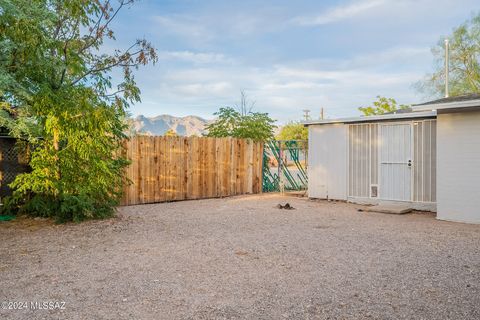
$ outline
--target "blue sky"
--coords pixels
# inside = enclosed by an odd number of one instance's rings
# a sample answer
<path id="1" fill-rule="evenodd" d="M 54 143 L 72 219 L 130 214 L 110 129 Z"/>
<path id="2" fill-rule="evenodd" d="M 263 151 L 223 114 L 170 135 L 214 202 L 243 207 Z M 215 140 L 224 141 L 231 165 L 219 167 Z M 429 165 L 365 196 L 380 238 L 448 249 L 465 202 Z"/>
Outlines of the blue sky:
<path id="1" fill-rule="evenodd" d="M 399 103 L 416 103 L 426 99 L 413 88 L 413 84 L 434 68 L 430 49 L 439 39 L 480 10 L 480 2 L 476 0 L 364 0 L 350 1 L 224 0 L 168 0 L 158 1 L 140 0 L 132 7 L 121 12 L 113 27 L 117 36 L 116 47 L 127 47 L 134 39 L 145 37 L 158 49 L 159 63 L 137 70 L 136 78 L 142 92 L 142 102 L 131 107 L 131 114 L 152 116 L 163 114 L 182 116 L 193 114 L 208 118 L 220 107 L 238 104 L 241 90 L 245 90 L 250 100 L 255 102 L 255 110 L 269 113 L 281 123 L 302 118 L 302 109 L 310 109 L 313 117 L 318 117 L 321 107 L 325 108 L 326 116 L 332 118 L 358 115 L 357 107 L 368 105 L 378 95 L 396 98 Z"/>

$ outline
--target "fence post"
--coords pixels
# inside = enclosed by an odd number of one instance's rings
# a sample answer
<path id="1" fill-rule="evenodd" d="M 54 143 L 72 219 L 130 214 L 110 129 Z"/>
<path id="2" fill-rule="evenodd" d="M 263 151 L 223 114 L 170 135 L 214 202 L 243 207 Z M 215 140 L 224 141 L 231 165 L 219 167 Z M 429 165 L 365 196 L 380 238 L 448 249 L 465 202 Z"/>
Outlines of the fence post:
<path id="1" fill-rule="evenodd" d="M 283 168 L 284 164 L 283 157 L 282 142 L 280 141 L 278 141 L 279 151 L 279 167 L 278 165 L 279 171 L 279 190 L 281 194 L 284 194 L 285 185 L 284 180 Z"/>

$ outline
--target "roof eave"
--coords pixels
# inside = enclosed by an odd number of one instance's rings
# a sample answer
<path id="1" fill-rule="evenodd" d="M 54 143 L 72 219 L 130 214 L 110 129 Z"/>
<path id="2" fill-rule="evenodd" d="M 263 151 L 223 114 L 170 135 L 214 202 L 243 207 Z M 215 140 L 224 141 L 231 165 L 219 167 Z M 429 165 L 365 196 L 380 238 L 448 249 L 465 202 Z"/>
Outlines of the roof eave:
<path id="1" fill-rule="evenodd" d="M 337 124 L 353 123 L 366 122 L 377 122 L 386 121 L 405 120 L 423 118 L 435 118 L 438 112 L 429 110 L 427 111 L 395 114 L 372 116 L 366 116 L 350 118 L 311 121 L 303 122 L 304 126 L 316 125 Z"/>
<path id="2" fill-rule="evenodd" d="M 442 111 L 452 110 L 467 109 L 476 108 L 480 108 L 480 99 L 476 99 L 478 100 L 462 101 L 443 103 L 437 103 L 417 105 L 411 108 L 415 111 L 425 111 L 430 110 L 437 111 L 444 110 Z"/>

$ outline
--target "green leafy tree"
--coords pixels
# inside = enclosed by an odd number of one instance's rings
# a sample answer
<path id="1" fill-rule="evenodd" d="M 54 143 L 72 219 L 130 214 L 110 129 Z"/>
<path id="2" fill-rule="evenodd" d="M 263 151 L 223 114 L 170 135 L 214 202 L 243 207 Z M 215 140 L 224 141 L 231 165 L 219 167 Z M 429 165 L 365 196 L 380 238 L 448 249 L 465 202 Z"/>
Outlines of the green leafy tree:
<path id="1" fill-rule="evenodd" d="M 380 96 L 377 96 L 377 100 L 373 102 L 373 106 L 361 107 L 358 108 L 365 116 L 378 115 L 396 111 L 400 109 L 409 109 L 409 105 L 397 105 L 396 100 L 392 98 L 388 98 Z"/>
<path id="2" fill-rule="evenodd" d="M 259 141 L 265 141 L 273 138 L 273 131 L 276 126 L 274 124 L 275 121 L 269 117 L 267 113 L 261 113 L 249 111 L 243 114 L 231 107 L 222 108 L 217 112 L 213 114 L 217 116 L 217 120 L 206 126 L 207 136 L 214 137 L 224 137 L 247 138 Z"/>
<path id="3" fill-rule="evenodd" d="M 19 175 L 11 185 L 15 192 L 5 208 L 34 215 L 55 217 L 61 221 L 111 216 L 119 199 L 124 181 L 123 168 L 129 162 L 121 156 L 122 142 L 125 138 L 127 111 L 129 104 L 140 100 L 140 92 L 135 83 L 132 70 L 157 59 L 155 51 L 145 39 L 138 40 L 125 50 L 115 50 L 111 53 L 101 52 L 104 40 L 115 41 L 114 32 L 110 27 L 111 23 L 121 9 L 132 4 L 134 0 L 120 0 L 114 7 L 109 0 L 0 0 L 0 125 L 5 125 L 13 136 L 29 140 L 33 148 L 30 164 L 31 172 Z M 115 86 L 110 73 L 115 67 L 122 71 L 122 78 Z"/>
<path id="4" fill-rule="evenodd" d="M 176 132 L 174 131 L 176 130 L 170 129 L 166 131 L 164 135 L 168 137 L 176 137 L 178 136 Z"/>
<path id="5" fill-rule="evenodd" d="M 416 84 L 418 90 L 429 95 L 438 96 L 444 96 L 445 92 L 445 52 L 444 39 L 449 38 L 449 94 L 452 96 L 471 93 L 480 93 L 480 14 L 477 15 L 468 20 L 461 25 L 453 29 L 452 34 L 442 38 L 431 51 L 434 57 L 435 65 L 435 71 L 427 75 L 423 80 Z"/>
<path id="6" fill-rule="evenodd" d="M 303 125 L 303 124 L 296 122 L 290 122 L 281 128 L 280 132 L 275 139 L 280 140 L 307 140 L 308 138 L 308 128 Z"/>

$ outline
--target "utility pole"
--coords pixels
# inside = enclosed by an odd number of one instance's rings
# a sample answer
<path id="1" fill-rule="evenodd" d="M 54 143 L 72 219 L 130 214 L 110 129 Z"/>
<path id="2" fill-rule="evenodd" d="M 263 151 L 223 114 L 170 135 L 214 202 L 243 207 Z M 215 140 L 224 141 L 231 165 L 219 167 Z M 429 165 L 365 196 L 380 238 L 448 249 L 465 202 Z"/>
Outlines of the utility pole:
<path id="1" fill-rule="evenodd" d="M 322 106 L 321 111 L 321 120 L 324 120 L 324 109 Z"/>
<path id="2" fill-rule="evenodd" d="M 301 111 L 305 112 L 304 113 L 304 117 L 305 121 L 311 120 L 310 119 L 310 114 L 309 116 L 310 111 L 309 109 L 305 109 Z"/>
<path id="3" fill-rule="evenodd" d="M 445 98 L 448 98 L 449 96 L 449 40 L 447 39 L 445 39 Z"/>

